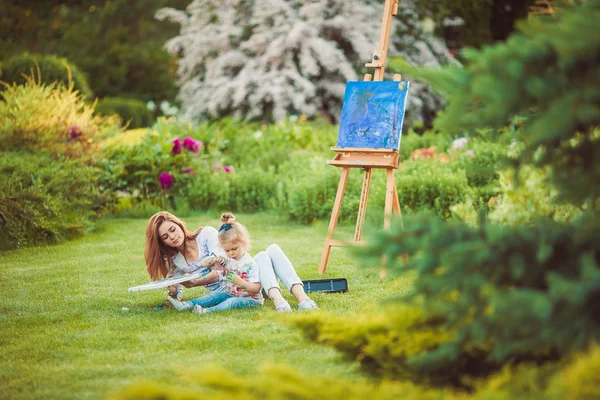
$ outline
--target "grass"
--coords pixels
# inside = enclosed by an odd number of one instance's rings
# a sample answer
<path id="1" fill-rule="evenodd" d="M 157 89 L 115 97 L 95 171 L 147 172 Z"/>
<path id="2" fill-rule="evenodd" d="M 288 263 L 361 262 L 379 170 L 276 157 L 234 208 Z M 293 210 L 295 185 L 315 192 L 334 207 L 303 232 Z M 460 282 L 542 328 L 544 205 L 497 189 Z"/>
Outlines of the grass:
<path id="1" fill-rule="evenodd" d="M 128 293 L 127 288 L 149 281 L 143 259 L 146 219 L 107 219 L 102 222 L 102 229 L 77 240 L 51 247 L 22 249 L 0 253 L 0 267 L 3 272 L 0 335 L 0 399 L 101 399 L 130 384 L 146 380 L 165 382 L 180 371 L 216 363 L 237 374 L 252 375 L 260 364 L 275 362 L 288 363 L 300 372 L 357 379 L 365 379 L 357 365 L 343 360 L 333 349 L 308 341 L 295 329 L 284 322 L 284 316 L 274 312 L 273 302 L 267 300 L 264 307 L 252 310 L 237 310 L 200 316 L 169 310 L 158 311 L 154 308 L 165 300 L 164 290 Z M 410 286 L 407 281 L 380 280 L 377 269 L 358 268 L 347 248 L 333 248 L 325 276 L 319 275 L 317 271 L 326 232 L 326 225 L 295 225 L 272 215 L 259 214 L 237 216 L 250 230 L 254 254 L 272 243 L 278 243 L 286 252 L 303 279 L 315 279 L 344 277 L 348 280 L 349 292 L 336 294 L 314 293 L 310 296 L 318 303 L 322 311 L 344 314 L 371 312 L 379 307 L 379 301 Z M 185 219 L 190 228 L 205 225 L 218 226 L 218 215 L 201 214 Z M 351 239 L 354 227 L 339 227 L 336 231 L 342 239 Z M 202 287 L 184 290 L 184 299 L 204 294 Z M 295 304 L 290 293 L 284 293 L 294 308 Z"/>

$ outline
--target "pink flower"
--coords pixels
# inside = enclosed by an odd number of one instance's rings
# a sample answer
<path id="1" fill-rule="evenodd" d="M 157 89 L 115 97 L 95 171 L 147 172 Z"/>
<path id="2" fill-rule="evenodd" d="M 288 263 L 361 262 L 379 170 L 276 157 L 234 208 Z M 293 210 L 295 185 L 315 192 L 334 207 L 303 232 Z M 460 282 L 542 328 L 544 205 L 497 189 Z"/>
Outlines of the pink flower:
<path id="1" fill-rule="evenodd" d="M 173 143 L 172 154 L 176 155 L 182 153 L 182 144 L 180 139 L 178 138 L 177 138 L 173 140 Z"/>
<path id="2" fill-rule="evenodd" d="M 194 172 L 194 169 L 192 168 L 185 168 L 187 169 L 183 169 L 182 172 L 186 174 L 192 174 L 193 176 Z"/>
<path id="3" fill-rule="evenodd" d="M 229 165 L 224 167 L 224 171 L 227 173 L 233 173 L 234 171 L 234 167 L 231 165 Z"/>
<path id="4" fill-rule="evenodd" d="M 80 127 L 76 125 L 73 125 L 68 128 L 68 132 L 70 136 L 70 139 L 68 140 L 74 140 L 82 134 Z"/>
<path id="5" fill-rule="evenodd" d="M 213 168 L 218 171 L 221 170 L 222 167 L 221 164 L 217 163 L 213 165 Z"/>
<path id="6" fill-rule="evenodd" d="M 173 185 L 173 176 L 170 174 L 164 172 L 160 174 L 159 179 L 160 186 L 164 189 L 168 189 L 172 187 Z"/>
<path id="7" fill-rule="evenodd" d="M 474 157 L 474 152 L 472 150 L 468 150 L 464 153 L 468 156 L 472 158 Z"/>
<path id="8" fill-rule="evenodd" d="M 199 149 L 203 147 L 203 143 L 199 140 L 195 140 L 189 137 L 186 137 L 183 142 L 183 147 L 190 151 L 191 151 L 196 154 L 201 150 Z"/>

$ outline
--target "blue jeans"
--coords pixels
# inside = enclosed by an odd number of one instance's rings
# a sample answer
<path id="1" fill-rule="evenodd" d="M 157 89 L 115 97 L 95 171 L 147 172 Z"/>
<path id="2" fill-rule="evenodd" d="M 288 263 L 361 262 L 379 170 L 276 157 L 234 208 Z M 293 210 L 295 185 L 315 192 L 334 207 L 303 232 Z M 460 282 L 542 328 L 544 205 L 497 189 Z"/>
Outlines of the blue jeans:
<path id="1" fill-rule="evenodd" d="M 251 308 L 260 305 L 259 301 L 246 297 L 240 297 L 234 296 L 228 293 L 215 291 L 201 297 L 187 301 L 191 306 L 198 305 L 204 308 L 209 312 L 221 311 L 239 308 Z"/>

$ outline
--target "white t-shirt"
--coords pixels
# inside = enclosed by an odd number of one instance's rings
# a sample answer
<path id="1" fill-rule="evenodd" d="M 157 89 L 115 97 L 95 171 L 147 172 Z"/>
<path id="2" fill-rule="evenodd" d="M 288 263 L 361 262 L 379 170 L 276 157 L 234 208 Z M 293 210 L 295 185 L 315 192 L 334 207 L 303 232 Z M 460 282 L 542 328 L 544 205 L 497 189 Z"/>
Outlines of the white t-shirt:
<path id="1" fill-rule="evenodd" d="M 175 268 L 173 272 L 173 276 L 182 276 L 189 273 L 196 272 L 200 272 L 202 278 L 212 271 L 212 269 L 201 266 L 200 261 L 207 256 L 221 256 L 225 258 L 226 254 L 219 244 L 218 239 L 218 233 L 216 229 L 206 225 L 196 237 L 198 252 L 198 259 L 190 262 L 179 252 L 170 259 Z M 224 282 L 220 280 L 204 286 L 208 289 L 212 291 L 222 287 Z M 178 285 L 178 295 L 181 293 L 182 285 Z"/>

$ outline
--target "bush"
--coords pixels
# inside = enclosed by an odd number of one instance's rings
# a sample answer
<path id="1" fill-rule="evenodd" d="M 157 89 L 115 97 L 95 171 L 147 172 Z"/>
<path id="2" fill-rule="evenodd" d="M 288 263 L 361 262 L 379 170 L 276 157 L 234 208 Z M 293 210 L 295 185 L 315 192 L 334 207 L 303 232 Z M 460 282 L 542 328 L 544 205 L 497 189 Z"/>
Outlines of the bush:
<path id="1" fill-rule="evenodd" d="M 427 131 L 422 134 L 415 133 L 414 131 L 410 130 L 409 132 L 401 137 L 400 152 L 401 160 L 406 161 L 411 159 L 411 153 L 417 149 L 424 148 L 435 147 L 437 153 L 441 153 L 447 151 L 452 142 L 452 137 L 447 133 L 431 131 Z"/>
<path id="2" fill-rule="evenodd" d="M 0 249 L 4 250 L 28 246 L 55 243 L 80 235 L 91 222 L 106 212 L 113 200 L 109 194 L 101 193 L 95 183 L 101 171 L 95 167 L 82 165 L 75 160 L 56 161 L 44 154 L 34 154 L 22 152 L 0 152 Z"/>
<path id="3" fill-rule="evenodd" d="M 467 196 L 472 193 L 464 170 L 456 171 L 451 165 L 435 160 L 417 160 L 419 161 L 403 163 L 403 168 L 396 172 L 396 179 L 400 204 L 402 208 L 410 212 L 428 212 L 443 218 L 451 217 L 450 207 L 465 200 Z M 373 194 L 378 200 L 379 207 L 383 208 L 385 196 L 385 181 L 373 188 Z"/>
<path id="4" fill-rule="evenodd" d="M 234 212 L 255 212 L 275 209 L 281 206 L 281 184 L 273 169 L 265 171 L 257 167 L 249 167 L 226 172 L 221 167 L 218 171 L 214 169 L 197 174 L 195 178 L 188 186 L 185 196 L 190 207 L 195 210 L 230 210 Z"/>
<path id="5" fill-rule="evenodd" d="M 93 107 L 85 103 L 80 94 L 67 88 L 60 86 L 40 84 L 31 78 L 24 84 L 8 86 L 1 94 L 4 100 L 0 105 L 0 150 L 24 149 L 37 153 L 49 153 L 56 157 L 76 158 L 88 160 L 100 154 L 99 142 L 106 137 L 121 132 L 116 118 L 93 116 Z"/>
<path id="6" fill-rule="evenodd" d="M 175 207 L 174 199 L 185 195 L 191 182 L 195 180 L 197 175 L 203 176 L 210 173 L 212 168 L 204 148 L 199 142 L 194 142 L 198 149 L 183 148 L 184 142 L 188 143 L 191 139 L 187 139 L 160 136 L 149 130 L 147 134 L 141 138 L 141 142 L 126 146 L 109 146 L 105 151 L 105 158 L 102 164 L 105 172 L 101 180 L 101 185 L 111 192 L 119 192 L 123 195 L 132 197 L 132 202 L 145 201 L 163 208 L 170 207 Z"/>
<path id="7" fill-rule="evenodd" d="M 98 102 L 94 111 L 98 114 L 109 115 L 117 115 L 121 117 L 125 125 L 132 129 L 137 128 L 143 128 L 151 126 L 154 120 L 154 117 L 151 111 L 147 108 L 145 103 L 139 100 L 120 97 L 105 97 Z"/>
<path id="8" fill-rule="evenodd" d="M 533 227 L 513 227 L 485 226 L 473 228 L 463 224 L 447 223 L 437 220 L 415 219 L 405 222 L 405 232 L 394 226 L 392 232 L 381 232 L 366 249 L 356 249 L 366 257 L 370 266 L 381 261 L 381 254 L 386 254 L 390 273 L 413 271 L 417 274 L 414 284 L 415 294 L 411 300 L 422 306 L 426 317 L 445 316 L 447 329 L 456 330 L 457 336 L 428 354 L 414 357 L 411 361 L 424 368 L 454 368 L 464 355 L 475 349 L 485 349 L 486 356 L 481 358 L 482 366 L 535 360 L 541 363 L 568 355 L 600 339 L 600 315 L 595 306 L 600 294 L 600 245 L 597 238 L 600 233 L 600 222 L 590 216 L 584 216 L 571 225 L 562 225 L 547 221 L 540 221 Z"/>
<path id="9" fill-rule="evenodd" d="M 0 79 L 9 84 L 24 85 L 27 81 L 26 76 L 35 76 L 39 81 L 38 83 L 48 84 L 55 83 L 69 87 L 72 82 L 73 89 L 79 92 L 85 98 L 89 99 L 94 96 L 89 87 L 87 79 L 83 72 L 75 65 L 63 57 L 51 55 L 23 53 L 9 58 L 1 64 L 2 71 Z"/>
<path id="10" fill-rule="evenodd" d="M 293 157 L 286 163 L 280 167 L 282 178 L 284 194 L 286 200 L 284 209 L 292 220 L 309 223 L 319 219 L 328 219 L 331 214 L 342 169 L 328 165 L 322 157 L 304 153 Z M 346 221 L 356 216 L 360 199 L 361 181 L 362 175 L 354 171 L 349 176 L 339 216 L 339 221 Z"/>

